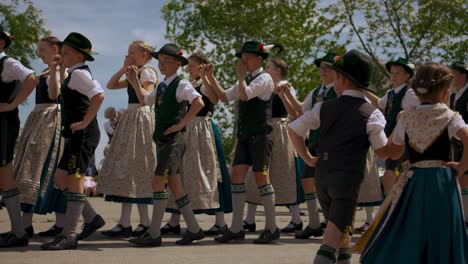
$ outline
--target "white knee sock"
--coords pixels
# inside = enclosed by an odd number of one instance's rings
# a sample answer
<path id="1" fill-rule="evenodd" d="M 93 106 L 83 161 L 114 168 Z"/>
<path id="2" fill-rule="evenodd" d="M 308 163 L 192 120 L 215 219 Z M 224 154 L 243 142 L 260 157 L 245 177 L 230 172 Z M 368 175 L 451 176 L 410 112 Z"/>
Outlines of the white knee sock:
<path id="1" fill-rule="evenodd" d="M 144 226 L 149 226 L 150 223 L 148 211 L 148 205 L 146 204 L 138 204 L 137 206 L 139 213 L 140 220 L 140 224 Z"/>
<path id="2" fill-rule="evenodd" d="M 248 203 L 248 204 L 247 214 L 245 220 L 248 224 L 252 224 L 255 223 L 255 218 L 257 209 L 257 205 L 256 204 Z"/>

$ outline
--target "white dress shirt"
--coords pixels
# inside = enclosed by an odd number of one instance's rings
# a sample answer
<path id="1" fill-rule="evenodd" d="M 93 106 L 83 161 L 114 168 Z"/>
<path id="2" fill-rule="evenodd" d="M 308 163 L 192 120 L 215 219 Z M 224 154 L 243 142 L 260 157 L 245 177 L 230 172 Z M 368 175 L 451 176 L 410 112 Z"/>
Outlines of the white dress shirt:
<path id="1" fill-rule="evenodd" d="M 78 63 L 71 67 L 67 70 L 68 74 L 72 74 L 68 86 L 70 89 L 75 90 L 91 99 L 98 94 L 105 93 L 101 86 L 99 82 L 95 80 L 94 81 L 90 72 L 84 69 L 76 69 L 86 64 L 82 63 Z"/>
<path id="2" fill-rule="evenodd" d="M 34 71 L 25 67 L 18 61 L 12 58 L 7 58 L 4 62 L 3 66 L 3 70 L 1 74 L 1 78 L 3 82 L 8 83 L 14 81 L 24 82 L 24 81 L 29 75 L 34 73 Z M 3 53 L 0 53 L 0 59 L 6 56 L 7 56 L 5 52 L 1 52 Z"/>
<path id="3" fill-rule="evenodd" d="M 246 93 L 249 100 L 253 98 L 257 97 L 262 100 L 265 101 L 269 100 L 274 90 L 275 85 L 273 80 L 269 74 L 265 73 L 260 74 L 264 69 L 261 67 L 249 74 L 253 77 L 257 77 L 246 87 Z M 228 100 L 228 101 L 239 100 L 239 81 L 237 81 L 236 84 L 231 87 L 225 91 L 225 94 Z"/>

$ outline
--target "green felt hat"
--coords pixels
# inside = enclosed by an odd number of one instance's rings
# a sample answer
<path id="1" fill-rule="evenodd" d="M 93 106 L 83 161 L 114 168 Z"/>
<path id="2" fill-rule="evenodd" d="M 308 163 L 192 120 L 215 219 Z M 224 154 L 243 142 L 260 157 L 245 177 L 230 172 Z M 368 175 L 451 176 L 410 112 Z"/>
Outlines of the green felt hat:
<path id="1" fill-rule="evenodd" d="M 340 58 L 337 54 L 332 52 L 328 52 L 325 56 L 314 60 L 314 64 L 318 67 L 320 67 L 320 63 L 323 61 L 328 62 L 331 64 L 332 64 Z"/>
<path id="2" fill-rule="evenodd" d="M 169 44 L 165 44 L 160 50 L 156 52 L 152 52 L 151 55 L 152 56 L 156 59 L 158 59 L 158 54 L 162 54 L 167 55 L 174 57 L 178 60 L 182 62 L 182 66 L 184 66 L 188 64 L 188 62 L 187 58 L 185 58 L 181 49 L 177 45 L 170 43 Z"/>
<path id="3" fill-rule="evenodd" d="M 79 33 L 73 32 L 72 32 L 62 41 L 57 43 L 62 46 L 66 44 L 67 45 L 75 49 L 84 55 L 86 61 L 94 61 L 94 57 L 92 55 L 97 54 L 93 52 L 92 51 L 92 45 L 90 41 L 83 35 Z"/>
<path id="4" fill-rule="evenodd" d="M 362 53 L 357 50 L 351 50 L 342 57 L 332 64 L 330 67 L 337 72 L 341 73 L 354 83 L 360 87 L 374 93 L 377 92 L 369 87 L 371 72 L 372 65 L 370 57 Z"/>
<path id="5" fill-rule="evenodd" d="M 407 59 L 403 58 L 398 58 L 398 59 L 394 61 L 390 61 L 386 63 L 386 68 L 389 73 L 390 71 L 390 67 L 393 65 L 397 65 L 401 66 L 410 74 L 410 78 L 414 76 L 415 65 L 409 62 Z"/>

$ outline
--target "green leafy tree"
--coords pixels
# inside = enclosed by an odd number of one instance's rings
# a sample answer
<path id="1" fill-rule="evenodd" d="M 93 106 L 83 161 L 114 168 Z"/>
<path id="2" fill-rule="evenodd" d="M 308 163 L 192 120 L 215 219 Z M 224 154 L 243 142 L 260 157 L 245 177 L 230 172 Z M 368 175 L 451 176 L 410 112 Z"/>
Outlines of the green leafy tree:
<path id="1" fill-rule="evenodd" d="M 29 67 L 32 59 L 36 58 L 36 46 L 40 39 L 42 37 L 51 33 L 44 28 L 44 21 L 41 17 L 41 11 L 35 8 L 32 2 L 27 0 L 8 0 L 0 2 L 0 24 L 15 37 L 15 40 L 8 49 L 8 54 L 11 56 L 16 58 L 22 62 L 25 66 Z"/>
<path id="2" fill-rule="evenodd" d="M 468 32 L 466 26 L 468 22 L 468 2 L 463 0 L 444 1 L 432 0 L 342 0 L 329 10 L 331 15 L 341 18 L 340 25 L 344 27 L 349 34 L 349 40 L 358 43 L 359 48 L 365 51 L 374 60 L 377 71 L 372 83 L 381 88 L 388 75 L 381 60 L 387 60 L 402 57 L 416 63 L 433 60 L 447 63 L 455 59 L 466 60 L 466 54 L 468 50 Z"/>

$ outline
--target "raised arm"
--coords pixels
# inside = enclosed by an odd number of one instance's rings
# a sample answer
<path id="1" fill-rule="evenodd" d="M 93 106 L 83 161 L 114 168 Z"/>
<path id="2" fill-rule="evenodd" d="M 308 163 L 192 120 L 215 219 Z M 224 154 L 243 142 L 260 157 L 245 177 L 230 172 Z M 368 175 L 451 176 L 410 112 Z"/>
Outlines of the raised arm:
<path id="1" fill-rule="evenodd" d="M 212 64 L 208 64 L 206 65 L 201 65 L 201 77 L 204 88 L 205 87 L 204 91 L 204 95 L 208 97 L 211 103 L 215 104 L 220 100 L 214 91 L 214 89 L 210 86 L 212 86 L 211 82 L 217 82 L 216 78 L 214 76 L 214 65 Z M 213 77 L 210 83 L 209 76 Z"/>
<path id="2" fill-rule="evenodd" d="M 60 93 L 60 83 L 65 79 L 64 77 L 62 81 L 62 74 L 65 74 L 65 69 L 60 66 L 61 62 L 61 58 L 59 54 L 55 55 L 52 62 L 50 66 L 49 73 L 48 94 L 50 99 L 55 101 L 58 97 Z M 57 76 L 57 69 L 59 69 L 59 75 L 61 76 Z"/>
<path id="3" fill-rule="evenodd" d="M 291 108 L 295 111 L 297 115 L 295 118 L 296 118 L 304 114 L 304 112 L 302 108 L 302 104 L 296 97 L 292 92 L 292 88 L 289 84 L 285 84 L 288 85 L 283 88 L 284 97 L 289 101 L 290 105 Z M 289 114 L 294 118 L 289 112 L 288 110 L 288 114 Z"/>
<path id="4" fill-rule="evenodd" d="M 106 85 L 108 89 L 120 89 L 124 88 L 128 86 L 128 83 L 126 79 L 121 80 L 121 78 L 126 72 L 128 67 L 132 65 L 132 61 L 127 57 L 126 56 L 124 63 L 124 64 L 120 70 L 111 77 L 111 78 Z"/>
<path id="5" fill-rule="evenodd" d="M 213 92 L 216 95 L 217 99 L 221 100 L 222 102 L 226 103 L 230 100 L 228 100 L 226 95 L 225 90 L 219 83 L 215 77 L 213 71 L 211 71 L 211 74 L 207 74 L 206 77 L 207 81 L 209 82 L 209 86 L 206 87 Z"/>
<path id="6" fill-rule="evenodd" d="M 286 83 L 279 86 L 275 87 L 275 91 L 279 96 L 284 105 L 286 110 L 291 118 L 294 119 L 298 118 L 302 113 L 302 111 L 299 113 L 296 108 L 294 108 L 292 103 L 290 99 L 286 95 L 286 90 L 290 92 L 290 83 Z M 291 92 L 291 96 L 295 98 L 295 97 Z"/>

